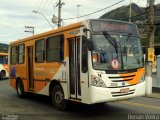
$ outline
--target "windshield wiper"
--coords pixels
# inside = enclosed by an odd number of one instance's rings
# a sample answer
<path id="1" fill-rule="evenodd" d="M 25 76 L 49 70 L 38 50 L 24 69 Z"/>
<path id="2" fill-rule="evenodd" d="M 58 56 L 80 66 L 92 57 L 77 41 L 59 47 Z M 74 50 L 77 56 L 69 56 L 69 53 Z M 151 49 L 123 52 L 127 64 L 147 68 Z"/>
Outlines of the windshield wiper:
<path id="1" fill-rule="evenodd" d="M 129 33 L 125 42 L 125 43 L 128 42 L 128 39 L 129 41 L 132 35 L 132 33 Z"/>
<path id="2" fill-rule="evenodd" d="M 104 31 L 103 34 L 109 42 L 110 44 L 116 48 L 116 47 L 120 47 L 119 46 L 114 38 L 113 39 L 107 31 Z"/>
<path id="3" fill-rule="evenodd" d="M 108 41 L 114 48 L 117 54 L 117 58 L 118 56 L 118 48 L 119 46 L 114 38 L 113 39 L 107 31 L 104 31 L 103 34 Z"/>
<path id="4" fill-rule="evenodd" d="M 130 39 L 132 35 L 132 33 L 129 33 L 126 40 L 125 39 L 124 46 L 124 52 L 126 55 L 126 62 L 127 60 L 127 53 L 128 49 L 127 51 L 128 47 L 127 49 L 127 43 Z"/>

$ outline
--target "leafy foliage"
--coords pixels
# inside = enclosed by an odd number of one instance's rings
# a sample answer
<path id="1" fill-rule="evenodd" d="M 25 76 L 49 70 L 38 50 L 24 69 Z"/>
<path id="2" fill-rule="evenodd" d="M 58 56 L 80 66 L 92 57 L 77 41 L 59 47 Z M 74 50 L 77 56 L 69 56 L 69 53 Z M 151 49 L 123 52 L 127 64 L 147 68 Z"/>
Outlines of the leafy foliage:
<path id="1" fill-rule="evenodd" d="M 0 52 L 8 53 L 8 46 L 9 48 L 8 44 L 6 44 L 0 43 Z"/>
<path id="2" fill-rule="evenodd" d="M 131 17 L 131 21 L 137 24 L 138 27 L 140 31 L 142 37 L 141 38 L 142 44 L 145 45 L 147 41 L 147 31 L 146 18 L 145 14 L 146 8 L 140 7 L 137 5 L 138 4 L 132 3 L 131 6 L 132 11 L 131 15 L 132 15 Z M 113 10 L 107 13 L 106 13 L 99 18 L 101 19 L 112 19 L 116 20 L 129 21 L 129 11 L 130 7 L 128 4 L 127 6 L 123 6 Z M 157 4 L 155 7 L 155 14 L 154 23 L 158 23 L 157 24 L 155 27 L 155 40 L 154 38 L 155 44 L 157 43 L 160 43 L 160 21 L 159 23 L 160 19 L 160 4 Z"/>

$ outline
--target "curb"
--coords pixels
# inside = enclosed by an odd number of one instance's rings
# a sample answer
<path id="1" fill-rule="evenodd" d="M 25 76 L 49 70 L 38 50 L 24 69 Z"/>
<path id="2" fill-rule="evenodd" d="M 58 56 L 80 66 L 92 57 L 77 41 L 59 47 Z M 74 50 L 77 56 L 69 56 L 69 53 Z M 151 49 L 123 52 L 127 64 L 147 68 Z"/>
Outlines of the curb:
<path id="1" fill-rule="evenodd" d="M 148 96 L 143 96 L 149 98 L 160 99 L 160 94 L 158 93 L 152 93 L 152 94 Z"/>
<path id="2" fill-rule="evenodd" d="M 160 99 L 160 88 L 158 87 L 152 87 L 152 94 L 148 96 L 143 96 L 146 97 L 151 98 Z"/>

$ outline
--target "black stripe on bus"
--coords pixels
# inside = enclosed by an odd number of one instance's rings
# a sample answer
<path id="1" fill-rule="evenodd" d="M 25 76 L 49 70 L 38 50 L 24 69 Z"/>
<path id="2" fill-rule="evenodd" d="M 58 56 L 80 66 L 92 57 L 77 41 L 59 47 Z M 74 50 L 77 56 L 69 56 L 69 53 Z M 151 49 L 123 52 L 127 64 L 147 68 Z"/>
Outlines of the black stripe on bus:
<path id="1" fill-rule="evenodd" d="M 117 94 L 122 92 L 111 92 L 111 94 Z M 131 90 L 129 92 L 135 91 L 135 89 Z"/>
<path id="2" fill-rule="evenodd" d="M 134 84 L 132 85 L 122 86 L 110 87 L 106 87 L 109 88 L 121 88 L 131 86 L 137 85 L 138 84 Z"/>
<path id="3" fill-rule="evenodd" d="M 112 80 L 112 82 L 121 82 L 130 81 L 134 79 L 128 79 L 126 80 Z"/>
<path id="4" fill-rule="evenodd" d="M 34 79 L 34 81 L 45 82 L 50 82 L 50 80 L 48 79 L 42 80 L 44 79 Z"/>
<path id="5" fill-rule="evenodd" d="M 111 96 L 115 97 L 122 96 L 133 94 L 135 93 L 133 92 L 125 94 L 113 95 Z"/>
<path id="6" fill-rule="evenodd" d="M 126 76 L 121 76 L 113 77 L 109 77 L 110 79 L 119 78 L 123 78 L 134 77 L 136 75 L 128 75 Z"/>

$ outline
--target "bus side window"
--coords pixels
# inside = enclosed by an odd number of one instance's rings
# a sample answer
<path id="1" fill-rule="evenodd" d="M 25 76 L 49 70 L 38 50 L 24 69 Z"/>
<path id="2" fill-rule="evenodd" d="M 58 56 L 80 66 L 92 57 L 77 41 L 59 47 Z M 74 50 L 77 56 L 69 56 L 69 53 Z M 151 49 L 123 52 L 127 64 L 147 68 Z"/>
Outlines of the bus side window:
<path id="1" fill-rule="evenodd" d="M 24 44 L 20 44 L 19 46 L 18 44 L 18 61 L 16 61 L 20 64 L 23 64 L 24 62 L 25 48 Z"/>
<path id="2" fill-rule="evenodd" d="M 63 61 L 64 59 L 64 35 L 60 35 L 60 58 L 59 56 L 60 59 L 58 60 Z"/>
<path id="3" fill-rule="evenodd" d="M 17 48 L 18 47 L 15 46 L 11 47 L 11 61 L 10 61 L 12 65 L 17 63 Z"/>
<path id="4" fill-rule="evenodd" d="M 87 47 L 88 49 L 87 44 L 87 40 L 84 36 L 82 39 L 82 72 L 85 73 L 88 71 L 88 50 Z"/>
<path id="5" fill-rule="evenodd" d="M 46 56 L 47 62 L 62 61 L 63 61 L 64 57 L 64 36 L 62 35 L 57 35 L 59 36 L 54 36 L 47 38 L 46 43 L 46 51 L 47 49 L 46 53 Z"/>
<path id="6" fill-rule="evenodd" d="M 36 60 L 35 58 L 36 62 L 40 63 L 44 62 L 45 58 L 44 59 L 45 54 L 44 56 L 45 52 L 45 48 L 44 45 L 45 47 L 44 40 L 39 40 L 37 41 L 36 42 L 36 51 L 35 49 L 36 53 L 36 57 L 35 55 Z"/>

